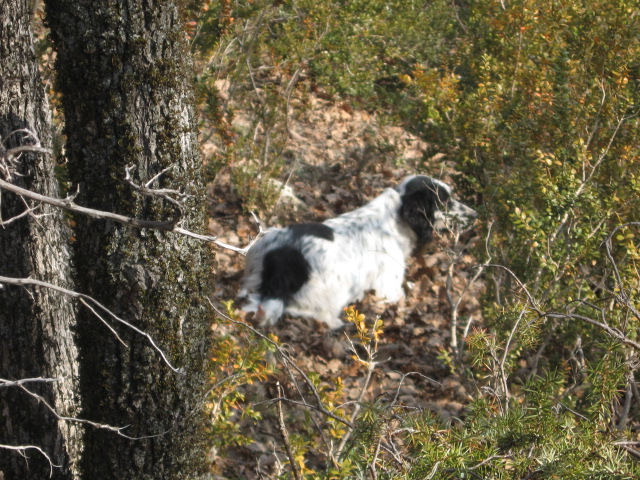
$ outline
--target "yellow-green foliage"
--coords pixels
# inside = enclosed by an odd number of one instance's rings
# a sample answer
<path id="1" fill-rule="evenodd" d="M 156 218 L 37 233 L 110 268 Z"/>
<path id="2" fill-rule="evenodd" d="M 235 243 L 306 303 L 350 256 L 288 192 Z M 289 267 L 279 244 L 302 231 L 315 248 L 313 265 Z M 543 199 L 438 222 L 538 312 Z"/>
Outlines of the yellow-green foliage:
<path id="1" fill-rule="evenodd" d="M 534 311 L 522 313 L 521 303 L 511 295 L 514 289 L 522 300 L 525 293 L 506 269 L 492 269 L 487 272 L 495 288 L 493 298 L 500 304 L 486 309 L 486 317 L 498 340 L 512 330 L 514 318 L 524 316 L 517 331 L 521 347 L 509 352 L 512 359 L 547 342 L 544 358 L 557 366 L 568 358 L 578 337 L 597 363 L 602 351 L 599 343 L 607 338 L 603 330 L 578 319 L 578 315 L 598 319 L 636 340 L 640 322 L 636 314 L 639 282 L 636 224 L 617 229 L 607 255 L 606 240 L 622 223 L 638 222 L 640 162 L 638 107 L 640 100 L 639 40 L 640 20 L 631 1 L 601 2 L 520 0 L 512 2 L 471 2 L 460 12 L 461 26 L 454 55 L 439 65 L 419 66 L 405 81 L 421 91 L 425 117 L 423 132 L 458 162 L 463 182 L 483 204 L 487 226 L 492 225 L 486 251 L 478 254 L 508 268 L 524 283 L 539 309 L 577 315 L 564 318 L 543 316 Z"/>
<path id="2" fill-rule="evenodd" d="M 533 288 L 531 293 L 539 300 L 563 305 L 568 295 L 556 295 L 569 282 L 576 284 L 573 298 L 589 297 L 590 283 L 603 270 L 606 258 L 601 247 L 604 238 L 619 224 L 638 220 L 640 164 L 638 160 L 638 56 L 640 52 L 638 15 L 631 15 L 633 2 L 594 2 L 521 0 L 513 2 L 471 2 L 464 14 L 465 31 L 460 36 L 456 55 L 441 65 L 417 68 L 410 80 L 421 87 L 428 118 L 424 134 L 438 134 L 434 139 L 456 159 L 468 182 L 472 182 L 486 209 L 487 217 L 498 221 L 490 245 L 494 259 L 509 267 Z"/>
<path id="3" fill-rule="evenodd" d="M 257 338 L 244 329 L 234 329 L 232 334 L 214 336 L 209 366 L 211 386 L 206 406 L 211 422 L 210 432 L 213 445 L 219 448 L 248 443 L 252 441 L 239 427 L 241 420 L 248 418 L 258 421 L 262 418 L 260 412 L 251 406 L 251 399 L 246 399 L 242 387 L 264 381 L 275 372 L 267 359 L 268 354 L 274 350 L 273 343 L 263 338 Z M 225 302 L 228 317 L 219 319 L 220 324 L 228 327 L 233 325 L 232 321 L 237 321 L 237 315 L 232 302 Z"/>

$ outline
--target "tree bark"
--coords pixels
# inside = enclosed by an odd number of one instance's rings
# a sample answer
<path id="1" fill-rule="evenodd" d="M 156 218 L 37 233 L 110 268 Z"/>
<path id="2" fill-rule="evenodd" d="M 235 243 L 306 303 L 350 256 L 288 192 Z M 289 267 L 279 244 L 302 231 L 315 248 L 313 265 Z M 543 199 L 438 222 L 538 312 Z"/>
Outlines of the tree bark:
<path id="1" fill-rule="evenodd" d="M 79 410 L 77 354 L 72 333 L 75 320 L 75 309 L 72 299 L 46 289 L 35 289 L 4 285 L 0 290 L 0 378 L 7 380 L 42 377 L 59 379 L 53 383 L 38 382 L 25 384 L 26 388 L 39 395 L 62 416 L 76 416 Z M 50 111 L 34 53 L 31 27 L 33 2 L 25 0 L 0 0 L 0 134 L 5 148 L 33 144 L 33 139 L 25 133 L 10 134 L 19 129 L 27 129 L 37 135 L 44 148 L 51 144 L 51 124 Z M 70 254 L 68 228 L 62 212 L 51 207 L 42 206 L 33 212 L 38 218 L 24 216 L 0 228 L 0 275 L 10 277 L 31 277 L 72 289 L 70 278 Z M 0 388 L 0 445 L 31 445 L 40 447 L 59 468 L 54 468 L 52 479 L 76 478 L 78 453 L 81 447 L 81 431 L 75 423 L 58 421 L 43 404 L 17 386 Z M 23 153 L 8 180 L 20 186 L 47 195 L 58 195 L 58 186 L 53 174 L 54 162 L 51 156 Z M 16 452 L 0 448 L 0 471 L 5 478 L 34 479 L 49 478 L 50 465 L 44 455 L 28 449 L 26 459 Z M 2 221 L 6 221 L 24 212 L 26 207 L 22 199 L 11 193 L 0 191 Z"/>
<path id="2" fill-rule="evenodd" d="M 113 325 L 126 347 L 87 310 L 79 313 L 78 325 L 84 416 L 94 421 L 127 427 L 122 433 L 142 439 L 132 440 L 102 430 L 88 429 L 82 467 L 85 478 L 152 479 L 192 478 L 202 472 L 206 455 L 202 404 L 206 383 L 205 366 L 210 318 L 204 298 L 210 291 L 210 262 L 208 245 L 169 233 L 132 229 L 110 221 L 76 217 L 74 252 L 75 264 L 81 291 L 94 297 L 123 318 L 151 335 L 183 373 L 177 374 L 169 369 L 144 337 L 118 325 Z M 144 184 L 168 167 L 173 167 L 152 186 L 180 190 L 192 195 L 182 226 L 191 230 L 202 230 L 205 224 L 204 186 L 195 128 L 190 81 L 192 71 L 178 7 L 171 1 L 135 0 L 47 0 L 47 16 L 57 54 L 57 68 L 66 124 L 68 168 L 72 184 L 81 186 L 77 204 L 146 219 L 170 219 L 176 211 L 168 202 L 141 196 L 123 181 L 127 165 L 135 165 L 136 182 Z"/>

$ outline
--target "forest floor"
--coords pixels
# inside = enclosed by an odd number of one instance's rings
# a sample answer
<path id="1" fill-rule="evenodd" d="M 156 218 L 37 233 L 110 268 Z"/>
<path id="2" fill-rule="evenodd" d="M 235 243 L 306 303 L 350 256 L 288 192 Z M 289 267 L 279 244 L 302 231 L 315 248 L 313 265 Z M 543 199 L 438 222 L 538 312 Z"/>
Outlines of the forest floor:
<path id="1" fill-rule="evenodd" d="M 485 287 L 481 281 L 472 282 L 476 260 L 469 252 L 469 246 L 481 240 L 471 232 L 455 245 L 452 236 L 437 238 L 424 254 L 410 259 L 406 279 L 406 297 L 398 304 L 382 305 L 369 298 L 356 307 L 370 320 L 380 316 L 385 325 L 376 358 L 378 363 L 367 386 L 362 365 L 353 359 L 348 337 L 355 338 L 354 324 L 335 332 L 313 319 L 285 318 L 269 330 L 280 339 L 301 370 L 319 373 L 321 380 L 332 382 L 341 377 L 347 400 L 357 400 L 365 386 L 363 401 L 370 402 L 385 394 L 397 396 L 398 402 L 408 407 L 433 411 L 447 423 L 461 417 L 470 393 L 443 360 L 443 352 L 450 352 L 451 336 L 450 329 L 454 303 L 461 331 L 483 323 L 479 299 Z M 397 185 L 407 174 L 421 173 L 440 178 L 451 184 L 452 169 L 441 155 L 425 160 L 426 144 L 402 128 L 382 124 L 374 114 L 352 110 L 315 97 L 310 106 L 291 123 L 292 134 L 287 145 L 292 160 L 285 168 L 287 187 L 272 215 L 260 218 L 265 228 L 300 222 L 322 221 L 363 205 L 387 188 Z M 245 212 L 231 184 L 228 172 L 222 171 L 210 186 L 210 232 L 224 242 L 239 246 L 246 246 L 257 233 L 256 221 Z M 266 478 L 264 472 L 282 460 L 274 457 L 274 445 L 280 440 L 276 426 L 267 427 L 261 422 L 260 428 L 255 427 L 253 444 L 232 449 L 222 458 L 213 458 L 221 478 Z M 215 299 L 235 299 L 244 267 L 244 256 L 216 248 Z M 274 397 L 274 389 L 266 386 L 251 389 L 252 401 L 258 404 Z M 279 380 L 284 384 L 291 383 L 284 374 Z M 295 391 L 290 384 L 291 396 L 295 398 Z"/>

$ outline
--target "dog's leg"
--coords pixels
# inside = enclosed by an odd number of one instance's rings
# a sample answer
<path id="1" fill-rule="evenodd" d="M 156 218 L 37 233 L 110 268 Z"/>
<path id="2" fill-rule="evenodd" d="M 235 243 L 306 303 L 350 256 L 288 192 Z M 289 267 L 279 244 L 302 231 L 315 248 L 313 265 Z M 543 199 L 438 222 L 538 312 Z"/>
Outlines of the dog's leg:
<path id="1" fill-rule="evenodd" d="M 377 276 L 371 288 L 375 291 L 376 296 L 380 297 L 385 303 L 392 303 L 398 301 L 405 296 L 402 286 L 405 271 L 404 266 L 399 262 L 392 261 L 387 263 L 383 269 L 380 270 L 384 273 Z"/>

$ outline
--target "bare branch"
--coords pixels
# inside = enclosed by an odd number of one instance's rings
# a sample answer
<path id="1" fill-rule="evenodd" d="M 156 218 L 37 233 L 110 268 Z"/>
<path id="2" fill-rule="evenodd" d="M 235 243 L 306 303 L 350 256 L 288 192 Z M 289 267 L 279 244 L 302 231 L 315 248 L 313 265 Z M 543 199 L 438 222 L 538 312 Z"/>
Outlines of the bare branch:
<path id="1" fill-rule="evenodd" d="M 464 296 L 475 283 L 483 272 L 482 266 L 478 268 L 472 278 L 465 283 L 464 287 L 455 301 L 452 294 L 453 290 L 454 267 L 460 262 L 464 251 L 468 249 L 472 240 L 470 239 L 468 243 L 464 245 L 460 245 L 460 236 L 461 232 L 457 229 L 450 229 L 453 239 L 453 244 L 451 248 L 447 250 L 449 262 L 445 284 L 445 295 L 448 303 L 451 309 L 450 336 L 451 336 L 450 345 L 457 359 L 460 360 L 462 353 L 462 347 L 458 341 L 459 308 Z M 488 245 L 488 241 L 491 234 L 491 228 L 494 222 L 491 222 L 488 227 L 487 235 L 484 242 Z M 470 328 L 471 320 L 470 318 L 465 329 Z M 490 261 L 490 255 L 488 261 Z"/>
<path id="2" fill-rule="evenodd" d="M 484 264 L 473 267 L 476 268 L 497 268 L 506 271 L 517 283 L 521 288 L 526 295 L 529 303 L 533 310 L 540 315 L 544 314 L 537 305 L 537 303 L 530 293 L 527 287 L 521 281 L 513 271 L 506 267 L 502 265 L 494 264 Z"/>
<path id="3" fill-rule="evenodd" d="M 97 218 L 111 220 L 124 224 L 139 228 L 150 228 L 163 231 L 172 231 L 178 220 L 162 221 L 153 221 L 133 218 L 118 214 L 80 206 L 73 202 L 77 193 L 64 199 L 59 199 L 39 194 L 15 185 L 0 178 L 0 187 L 15 194 L 57 207 L 83 214 L 92 218 Z"/>
<path id="4" fill-rule="evenodd" d="M 4 138 L 0 139 L 0 144 L 3 146 L 6 141 L 11 137 L 19 133 L 25 133 L 27 136 L 32 138 L 35 142 L 35 146 L 40 147 L 41 143 L 38 137 L 31 130 L 27 129 L 16 129 L 11 132 Z M 6 150 L 4 151 L 8 152 L 4 156 L 11 156 L 12 149 Z"/>
<path id="5" fill-rule="evenodd" d="M 15 194 L 70 211 L 82 214 L 92 218 L 111 220 L 126 225 L 137 228 L 145 228 L 176 233 L 199 240 L 213 243 L 220 247 L 245 255 L 253 244 L 263 233 L 262 227 L 259 227 L 259 233 L 255 240 L 249 245 L 243 248 L 235 247 L 226 243 L 219 241 L 217 236 L 204 235 L 198 234 L 177 226 L 180 220 L 180 216 L 168 221 L 158 221 L 139 219 L 106 211 L 89 208 L 81 206 L 75 203 L 74 200 L 78 192 L 63 199 L 59 199 L 39 194 L 17 186 L 0 178 L 0 187 Z"/>
<path id="6" fill-rule="evenodd" d="M 573 319 L 580 320 L 598 327 L 606 332 L 612 337 L 627 345 L 631 346 L 635 349 L 640 351 L 640 343 L 637 342 L 627 337 L 618 329 L 610 326 L 604 323 L 585 316 L 572 313 L 560 313 L 548 312 L 541 315 L 543 317 L 559 319 Z"/>
<path id="7" fill-rule="evenodd" d="M 38 206 L 31 208 L 32 207 L 27 207 L 24 211 L 17 215 L 8 219 L 9 220 L 2 220 L 2 218 L 0 218 L 0 226 L 3 227 L 8 225 L 16 221 L 25 216 L 33 216 L 33 212 L 39 208 L 39 206 Z"/>
<path id="8" fill-rule="evenodd" d="M 173 167 L 166 168 L 143 185 L 139 185 L 132 181 L 131 172 L 135 167 L 131 166 L 125 168 L 125 181 L 135 190 L 144 195 L 164 199 L 173 205 L 177 211 L 174 219 L 163 221 L 158 221 L 135 218 L 111 212 L 84 207 L 75 203 L 75 199 L 79 192 L 79 185 L 75 194 L 70 195 L 63 199 L 56 198 L 40 194 L 11 183 L 12 174 L 7 163 L 23 152 L 50 154 L 51 150 L 40 147 L 39 141 L 29 130 L 18 130 L 9 135 L 20 132 L 27 133 L 36 140 L 37 144 L 21 146 L 6 150 L 0 143 L 0 178 L 0 189 L 4 189 L 22 197 L 37 201 L 93 218 L 109 220 L 140 229 L 147 228 L 162 231 L 173 232 L 202 241 L 210 242 L 220 247 L 245 255 L 253 244 L 263 233 L 262 227 L 255 216 L 259 229 L 258 234 L 252 243 L 243 248 L 233 246 L 220 241 L 214 236 L 198 234 L 178 226 L 183 216 L 185 208 L 184 203 L 190 196 L 174 189 L 154 189 L 150 186 Z M 5 225 L 31 212 L 28 207 L 27 211 L 6 221 L 0 221 L 0 225 Z"/>
<path id="9" fill-rule="evenodd" d="M 378 364 L 370 357 L 368 362 L 364 362 L 367 366 L 367 373 L 358 397 L 355 402 L 355 406 L 349 422 L 352 425 L 341 440 L 336 452 L 336 457 L 339 458 L 346 445 L 354 431 L 355 427 L 355 421 L 362 407 L 362 403 L 365 394 L 368 389 L 374 370 L 377 365 Z M 352 343 L 353 352 L 357 355 L 357 352 Z"/>
<path id="10" fill-rule="evenodd" d="M 27 129 L 18 129 L 11 132 L 4 138 L 0 139 L 0 159 L 4 160 L 4 162 L 10 162 L 15 158 L 26 152 L 35 153 L 52 154 L 51 150 L 47 148 L 43 148 L 39 139 L 34 133 Z M 35 143 L 31 145 L 21 145 L 8 149 L 4 147 L 6 141 L 13 136 L 20 133 L 24 133 L 28 137 L 32 139 Z"/>
<path id="11" fill-rule="evenodd" d="M 540 309 L 534 299 L 529 292 L 527 288 L 511 270 L 501 265 L 487 264 L 478 267 L 489 267 L 498 268 L 507 271 L 514 279 L 525 293 L 530 306 L 540 318 L 544 317 L 558 319 L 575 319 L 580 320 L 601 328 L 611 336 L 619 341 L 636 349 L 640 350 L 640 344 L 624 335 L 619 329 L 609 326 L 603 321 L 598 321 L 586 316 L 572 313 L 545 312 Z M 620 301 L 635 314 L 639 313 L 626 298 L 615 297 Z M 617 271 L 614 260 L 609 251 L 608 254 Z M 610 235 L 607 241 L 610 241 L 611 236 L 622 226 L 620 226 Z M 622 280 L 617 273 L 617 279 L 620 285 Z M 640 222 L 636 222 L 628 225 L 636 224 L 640 226 Z"/>
<path id="12" fill-rule="evenodd" d="M 415 371 L 416 372 L 409 372 L 402 374 L 392 401 L 390 405 L 394 406 L 397 404 L 401 389 L 407 377 L 414 375 L 418 376 L 440 387 L 443 385 L 439 382 L 419 372 Z M 400 373 L 399 371 L 395 373 Z"/>
<path id="13" fill-rule="evenodd" d="M 50 457 L 40 447 L 33 445 L 10 445 L 0 444 L 0 449 L 8 450 L 12 451 L 16 451 L 22 456 L 26 459 L 27 458 L 26 453 L 29 450 L 35 450 L 45 457 L 49 464 L 50 470 L 50 477 L 54 476 L 53 475 L 53 468 L 61 468 L 61 465 L 57 465 L 53 463 Z"/>
<path id="14" fill-rule="evenodd" d="M 502 357 L 498 365 L 502 382 L 502 389 L 505 400 L 508 400 L 510 396 L 510 392 L 508 386 L 508 376 L 505 369 L 505 365 L 509 354 L 511 352 L 512 342 L 520 325 L 520 323 L 524 317 L 526 312 L 526 308 L 522 308 L 515 323 L 510 332 L 507 340 L 504 346 Z M 508 405 L 506 401 L 504 405 Z"/>
<path id="15" fill-rule="evenodd" d="M 257 406 L 264 404 L 271 404 L 277 402 L 284 401 L 293 405 L 299 406 L 316 411 L 321 414 L 327 417 L 337 421 L 348 427 L 353 427 L 353 424 L 341 417 L 332 413 L 321 406 L 314 405 L 304 401 L 295 400 L 290 398 L 281 396 L 267 400 L 255 403 L 254 405 Z"/>
<path id="16" fill-rule="evenodd" d="M 24 384 L 31 383 L 50 383 L 60 381 L 60 379 L 52 378 L 28 378 L 14 381 L 0 379 L 0 387 L 17 387 L 46 408 L 58 421 L 82 424 L 96 428 L 110 431 L 130 440 L 138 440 L 157 437 L 168 433 L 171 429 L 157 434 L 133 437 L 122 432 L 130 426 L 118 427 L 106 424 L 96 422 L 85 419 L 60 415 L 42 396 L 28 389 Z M 0 448 L 5 448 L 1 444 Z"/>
<path id="17" fill-rule="evenodd" d="M 276 404 L 278 416 L 278 425 L 285 447 L 288 459 L 292 469 L 294 477 L 297 480 L 301 479 L 299 466 L 296 461 L 289 439 L 289 437 L 284 418 L 282 406 L 282 401 L 278 400 Z M 281 384 L 278 381 L 277 386 L 279 399 L 284 397 L 284 396 Z"/>
<path id="18" fill-rule="evenodd" d="M 128 427 L 115 427 L 110 425 L 94 422 L 89 420 L 72 417 L 61 416 L 57 412 L 42 396 L 30 390 L 18 381 L 16 386 L 45 407 L 57 420 L 62 421 L 83 424 L 89 425 L 101 429 L 105 429 L 116 433 L 128 439 L 136 439 L 135 437 L 131 437 L 121 432 Z"/>
<path id="19" fill-rule="evenodd" d="M 35 153 L 50 154 L 51 150 L 42 147 L 39 138 L 32 132 L 26 129 L 19 129 L 11 132 L 4 138 L 0 139 L 0 175 L 7 179 L 11 179 L 16 176 L 21 176 L 13 167 L 18 164 L 18 161 L 22 153 Z M 30 145 L 19 145 L 19 146 L 7 149 L 4 145 L 9 138 L 20 133 L 26 134 L 27 137 L 32 139 L 34 143 Z"/>
<path id="20" fill-rule="evenodd" d="M 124 325 L 147 339 L 152 348 L 157 351 L 167 366 L 176 373 L 183 373 L 181 369 L 175 368 L 169 361 L 166 355 L 157 345 L 150 335 L 118 316 L 91 296 L 77 292 L 46 282 L 29 278 L 15 278 L 0 276 L 0 286 L 4 283 L 13 285 L 24 286 L 37 286 L 51 289 L 80 300 L 85 305 L 90 304 L 104 312 L 115 321 Z M 89 309 L 96 315 L 99 320 L 106 324 L 105 320 L 92 308 Z M 114 330 L 108 325 L 107 325 L 112 332 Z M 118 337 L 119 342 L 125 343 Z"/>
<path id="21" fill-rule="evenodd" d="M 184 201 L 190 196 L 174 189 L 154 189 L 150 188 L 150 185 L 161 177 L 165 173 L 173 168 L 172 166 L 166 168 L 152 178 L 144 185 L 139 185 L 134 182 L 131 176 L 131 171 L 135 169 L 136 165 L 132 165 L 125 168 L 125 181 L 135 190 L 146 196 L 163 198 L 173 205 L 178 212 L 177 218 L 179 220 L 184 212 Z M 172 197 L 174 196 L 178 197 L 178 200 Z"/>
<path id="22" fill-rule="evenodd" d="M 0 387 L 6 387 L 21 386 L 27 383 L 54 383 L 62 380 L 58 378 L 53 378 L 37 377 L 35 378 L 26 378 L 18 380 L 13 381 L 0 378 Z"/>
<path id="23" fill-rule="evenodd" d="M 479 463 L 471 467 L 469 467 L 469 470 L 474 470 L 488 463 L 493 460 L 498 459 L 512 458 L 512 455 L 492 455 Z"/>
<path id="24" fill-rule="evenodd" d="M 631 226 L 640 227 L 640 222 L 630 222 L 618 226 L 610 233 L 604 242 L 607 256 L 612 265 L 617 285 L 620 293 L 615 295 L 616 299 L 633 313 L 636 318 L 640 320 L 640 312 L 631 303 L 624 287 L 622 279 L 616 262 L 613 256 L 612 249 L 612 238 L 617 232 L 623 228 Z"/>
<path id="25" fill-rule="evenodd" d="M 111 327 L 105 319 L 87 302 L 82 298 L 78 300 L 86 307 L 105 325 L 112 333 L 116 338 L 123 346 L 127 347 L 126 343 L 123 341 L 113 327 Z"/>
<path id="26" fill-rule="evenodd" d="M 23 145 L 7 149 L 3 149 L 0 153 L 2 153 L 2 156 L 8 159 L 14 158 L 18 156 L 22 153 L 34 153 L 51 154 L 52 152 L 50 149 L 42 147 L 38 145 Z"/>
<path id="27" fill-rule="evenodd" d="M 377 480 L 378 478 L 377 474 L 376 467 L 377 460 L 379 455 L 382 442 L 382 437 L 381 435 L 378 439 L 372 460 L 369 462 L 369 466 L 368 466 L 372 479 L 373 480 Z"/>
<path id="28" fill-rule="evenodd" d="M 626 451 L 635 457 L 639 459 L 640 459 L 640 450 L 635 449 L 627 445 L 621 444 L 623 445 L 619 445 L 622 449 Z"/>
<path id="29" fill-rule="evenodd" d="M 90 426 L 94 428 L 106 430 L 113 432 L 120 436 L 130 440 L 138 440 L 156 437 L 168 433 L 168 431 L 158 434 L 135 437 L 128 435 L 122 432 L 130 426 L 119 427 L 74 417 L 62 416 L 48 403 L 44 397 L 28 389 L 25 385 L 32 383 L 53 383 L 62 380 L 58 378 L 51 378 L 37 377 L 35 378 L 26 378 L 18 380 L 8 380 L 0 378 L 0 388 L 5 387 L 16 387 L 45 407 L 58 421 L 81 424 Z M 48 454 L 40 447 L 33 445 L 10 445 L 0 444 L 0 449 L 15 451 L 27 459 L 26 452 L 29 450 L 35 450 L 45 457 L 50 466 L 50 477 L 53 476 L 53 468 L 61 468 L 61 465 L 54 464 Z"/>

